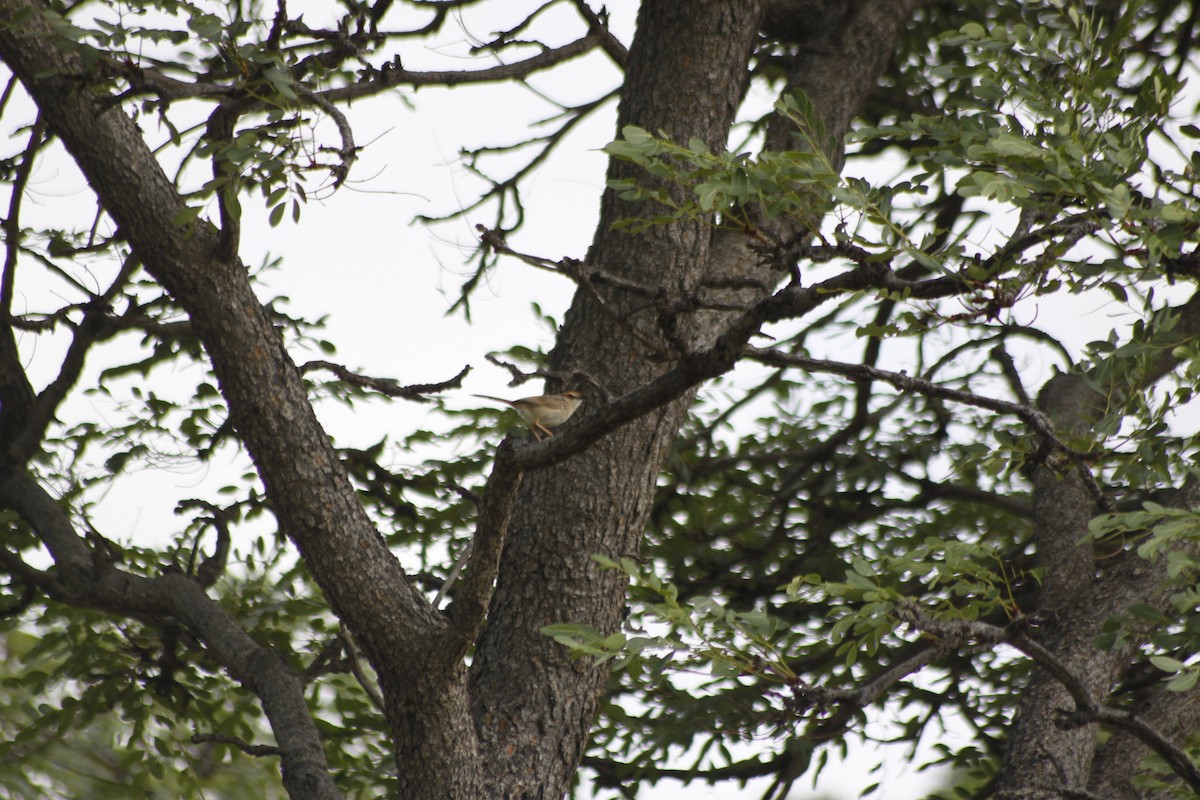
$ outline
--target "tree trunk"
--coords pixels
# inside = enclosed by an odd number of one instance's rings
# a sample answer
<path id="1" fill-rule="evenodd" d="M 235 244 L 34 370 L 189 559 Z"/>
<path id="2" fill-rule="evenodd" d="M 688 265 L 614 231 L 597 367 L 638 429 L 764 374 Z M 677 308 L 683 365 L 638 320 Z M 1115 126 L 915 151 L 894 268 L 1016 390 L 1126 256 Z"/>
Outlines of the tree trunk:
<path id="1" fill-rule="evenodd" d="M 489 797 L 558 797 L 569 788 L 607 679 L 608 665 L 573 660 L 539 628 L 561 622 L 587 623 L 607 634 L 617 630 L 623 615 L 625 581 L 621 575 L 599 569 L 590 556 L 636 557 L 664 456 L 684 420 L 690 395 L 614 431 L 583 454 L 525 478 L 502 558 L 496 590 L 471 671 L 473 707 L 485 762 L 497 765 L 491 775 Z M 618 116 L 618 130 L 632 124 L 683 143 L 697 137 L 715 151 L 722 150 L 745 87 L 749 57 L 763 9 L 756 0 L 652 1 L 642 4 Z M 741 293 L 736 299 L 748 306 L 782 278 L 765 267 L 745 234 L 718 232 L 699 222 L 676 222 L 633 235 L 610 229 L 615 221 L 661 213 L 623 201 L 610 189 L 604 197 L 600 224 L 587 263 L 661 291 L 666 305 L 684 299 L 705 279 L 733 275 L 760 280 L 763 291 Z M 813 55 L 801 58 L 789 83 L 809 90 L 831 139 L 839 143 L 890 55 L 895 36 L 910 12 L 911 3 L 852 3 L 837 25 L 813 32 Z M 578 291 L 551 357 L 552 370 L 585 373 L 616 397 L 643 385 L 672 366 L 671 361 L 656 359 L 584 290 Z M 603 297 L 610 310 L 666 346 L 708 344 L 732 315 L 700 312 L 674 320 L 643 297 L 612 290 Z M 771 144 L 789 145 L 790 123 L 774 124 Z M 613 162 L 609 176 L 646 178 L 620 162 Z M 587 391 L 588 405 L 603 400 L 596 391 Z"/>
<path id="2" fill-rule="evenodd" d="M 69 43 L 56 39 L 35 0 L 0 0 L 0 19 L 21 21 L 0 27 L 0 56 L 18 75 L 151 275 L 186 309 L 219 378 L 233 421 L 253 458 L 281 526 L 378 673 L 393 735 L 403 798 L 562 797 L 572 782 L 607 679 L 607 666 L 572 660 L 540 628 L 569 620 L 613 632 L 622 620 L 625 581 L 594 566 L 591 555 L 636 556 L 665 453 L 686 416 L 685 396 L 613 432 L 569 461 L 525 476 L 512 517 L 488 616 L 467 675 L 462 635 L 415 590 L 373 527 L 308 402 L 303 383 L 229 242 L 237 237 L 203 222 L 184 230 L 174 221 L 187 208 L 124 110 L 79 79 L 86 70 Z M 606 191 L 589 263 L 661 293 L 648 308 L 645 296 L 609 288 L 603 309 L 585 289 L 578 292 L 551 358 L 554 370 L 586 374 L 613 397 L 629 392 L 671 368 L 674 359 L 653 357 L 623 325 L 634 324 L 677 356 L 714 339 L 733 312 L 682 311 L 703 281 L 731 277 L 759 282 L 760 289 L 729 290 L 730 299 L 748 307 L 784 278 L 761 260 L 744 233 L 716 232 L 703 221 L 676 222 L 633 236 L 611 230 L 613 222 L 659 211 L 633 205 Z M 649 0 L 642 5 L 619 110 L 619 126 L 634 124 L 683 142 L 699 138 L 715 151 L 724 146 L 747 81 L 749 59 L 763 20 L 764 0 Z M 774 23 L 791 14 L 807 50 L 795 60 L 787 85 L 806 89 L 838 155 L 842 136 L 882 71 L 915 0 L 830 2 L 774 5 Z M 789 146 L 790 124 L 775 119 L 767 135 L 771 147 Z M 803 232 L 798 224 L 770 231 L 783 240 Z M 285 769 L 284 783 L 295 798 L 305 791 Z M 629 166 L 613 163 L 611 177 L 633 175 Z M 580 382 L 593 408 L 602 394 Z M 327 779 L 321 791 L 332 797 L 337 791 Z M 515 490 L 519 475 L 500 482 Z M 817 4 L 827 12 L 808 17 Z"/>
<path id="3" fill-rule="evenodd" d="M 184 229 L 175 220 L 187 208 L 127 113 L 100 94 L 79 88 L 85 68 L 70 43 L 57 38 L 35 4 L 25 0 L 0 0 L 0 19 L 21 21 L 0 30 L 0 55 L 21 79 L 52 131 L 59 136 L 148 271 L 186 309 L 213 365 L 233 420 L 256 465 L 282 529 L 286 530 L 339 617 L 347 624 L 377 670 L 399 751 L 405 755 L 400 775 L 406 797 L 477 797 L 480 771 L 471 730 L 461 653 L 441 646 L 447 622 L 410 583 L 368 517 L 310 403 L 299 373 L 251 286 L 245 265 L 235 256 L 224 255 L 219 233 L 203 221 Z"/>
<path id="4" fill-rule="evenodd" d="M 1062 454 L 1054 454 L 1034 469 L 1034 538 L 1039 566 L 1045 570 L 1033 617 L 1039 621 L 1032 634 L 1080 681 L 1096 704 L 1106 704 L 1130 662 L 1130 655 L 1150 627 L 1134 631 L 1127 646 L 1101 650 L 1094 642 L 1108 619 L 1139 603 L 1166 610 L 1173 589 L 1162 562 L 1148 562 L 1128 550 L 1106 562 L 1097 563 L 1087 525 L 1101 510 L 1075 464 Z M 1117 769 L 1097 763 L 1097 725 L 1072 722 L 1068 717 L 1078 706 L 1059 680 L 1041 668 L 1035 669 L 1029 686 L 1021 695 L 997 781 L 996 800 L 1053 800 L 1071 796 L 1141 797 L 1129 784 L 1131 762 L 1124 759 Z M 1108 400 L 1101 380 L 1074 375 L 1057 375 L 1045 384 L 1037 402 L 1065 441 L 1079 441 L 1103 417 Z M 1125 759 L 1148 751 L 1120 733 L 1109 742 L 1106 751 L 1122 754 Z M 1175 310 L 1182 315 L 1181 331 L 1195 328 L 1197 297 Z M 1164 361 L 1141 378 L 1151 382 L 1171 365 Z M 1184 491 L 1167 504 L 1189 505 Z M 1099 795 L 1086 794 L 1093 783 L 1107 788 Z M 1159 729 L 1168 732 L 1180 726 L 1168 722 Z"/>

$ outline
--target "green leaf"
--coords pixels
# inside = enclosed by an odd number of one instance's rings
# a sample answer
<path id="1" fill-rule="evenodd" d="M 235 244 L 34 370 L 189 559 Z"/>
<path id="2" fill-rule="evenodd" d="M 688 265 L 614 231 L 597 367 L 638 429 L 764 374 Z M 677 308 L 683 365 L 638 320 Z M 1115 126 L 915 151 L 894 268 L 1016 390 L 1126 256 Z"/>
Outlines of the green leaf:
<path id="1" fill-rule="evenodd" d="M 196 220 L 203 210 L 198 207 L 187 207 L 182 211 L 173 216 L 171 220 L 172 225 L 178 227 L 184 227 Z"/>
<path id="2" fill-rule="evenodd" d="M 1169 624 L 1171 620 L 1157 608 L 1146 604 L 1134 604 L 1129 608 L 1129 613 L 1136 618 L 1161 625 Z"/>
<path id="3" fill-rule="evenodd" d="M 1174 678 L 1167 683 L 1165 688 L 1169 691 L 1182 693 L 1190 691 L 1195 687 L 1200 676 L 1200 669 L 1192 668 L 1180 673 Z"/>
<path id="4" fill-rule="evenodd" d="M 1150 661 L 1153 666 L 1162 671 L 1170 673 L 1177 673 L 1185 667 L 1183 662 L 1171 657 L 1165 656 L 1158 655 L 1150 657 Z"/>

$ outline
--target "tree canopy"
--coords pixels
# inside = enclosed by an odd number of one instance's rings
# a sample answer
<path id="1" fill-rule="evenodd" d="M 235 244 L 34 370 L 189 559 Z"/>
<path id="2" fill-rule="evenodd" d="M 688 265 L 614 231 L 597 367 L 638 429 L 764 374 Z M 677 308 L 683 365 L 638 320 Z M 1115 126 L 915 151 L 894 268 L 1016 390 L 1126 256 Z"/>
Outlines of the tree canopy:
<path id="1" fill-rule="evenodd" d="M 856 739 L 880 739 L 946 771 L 942 798 L 1163 800 L 1199 793 L 1200 638 L 1195 396 L 1200 332 L 1200 131 L 1191 52 L 1200 9 L 1192 1 L 943 3 L 939 0 L 646 0 L 631 38 L 588 0 L 519 4 L 422 0 L 305 4 L 163 0 L 0 0 L 3 270 L 0 274 L 0 729 L 0 781 L 13 796 L 562 798 L 585 776 L 599 795 L 631 797 L 658 781 L 755 783 L 764 798 L 782 798 Z M 476 349 L 522 384 L 583 392 L 584 406 L 552 436 L 497 432 L 493 411 L 460 408 L 467 359 L 437 377 L 367 373 L 323 331 L 327 320 L 287 311 L 290 259 L 247 264 L 247 226 L 304 227 L 309 199 L 345 191 L 370 144 L 356 130 L 358 115 L 397 95 L 420 120 L 423 87 L 531 87 L 553 112 L 521 143 L 491 141 L 485 124 L 459 160 L 484 189 L 444 215 L 478 230 L 468 276 L 447 306 L 465 326 L 488 275 L 524 263 L 573 283 L 570 309 L 539 309 L 555 341 L 548 353 L 522 340 Z M 550 253 L 525 234 L 527 188 L 588 121 L 616 106 L 594 238 L 586 253 Z M 105 494 L 182 463 L 224 476 L 179 499 L 175 523 L 147 538 L 97 521 Z M 365 447 L 339 440 L 319 412 L 333 405 L 390 409 L 416 403 L 437 410 L 426 425 L 387 429 Z M 476 13 L 509 13 L 504 28 L 470 46 L 465 69 L 427 68 L 421 53 Z M 612 86 L 565 99 L 539 92 L 537 80 L 585 58 L 611 72 Z M 46 164 L 86 179 L 89 202 L 33 208 L 31 185 Z M 408 342 L 427 334 L 397 318 Z"/>

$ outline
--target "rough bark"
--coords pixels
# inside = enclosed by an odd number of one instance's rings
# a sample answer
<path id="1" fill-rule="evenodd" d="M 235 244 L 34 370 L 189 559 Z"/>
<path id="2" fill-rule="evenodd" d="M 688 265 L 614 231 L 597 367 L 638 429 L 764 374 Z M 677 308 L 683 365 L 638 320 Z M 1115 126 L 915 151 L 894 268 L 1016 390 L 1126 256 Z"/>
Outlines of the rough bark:
<path id="1" fill-rule="evenodd" d="M 1133 786 L 1133 766 L 1140 764 L 1152 752 L 1146 744 L 1127 733 L 1118 731 L 1097 751 L 1088 788 L 1091 795 L 1109 800 L 1175 800 L 1179 795 L 1177 790 L 1166 790 L 1155 792 Z M 1159 685 L 1153 694 L 1135 707 L 1133 712 L 1173 742 L 1183 743 L 1193 735 L 1200 717 L 1200 694 L 1193 692 L 1181 694 L 1167 691 Z"/>
<path id="2" fill-rule="evenodd" d="M 36 15 L 0 34 L 0 55 L 16 71 L 150 271 L 186 309 L 214 364 L 233 419 L 259 469 L 280 520 L 338 611 L 378 672 L 395 741 L 403 797 L 557 797 L 570 787 L 607 677 L 605 666 L 571 659 L 539 630 L 551 622 L 586 622 L 607 633 L 620 625 L 625 593 L 619 576 L 596 569 L 590 555 L 635 556 L 664 455 L 683 420 L 690 393 L 612 432 L 581 454 L 524 477 L 500 459 L 488 499 L 489 519 L 464 597 L 452 609 L 453 628 L 412 587 L 368 520 L 314 415 L 294 366 L 251 289 L 244 266 L 225 250 L 222 234 L 203 224 L 183 234 L 171 222 L 185 207 L 124 112 L 78 86 L 79 62 L 54 46 L 50 28 Z M 804 45 L 788 78 L 811 98 L 838 160 L 840 140 L 888 61 L 897 33 L 916 3 L 785 3 L 652 0 L 643 4 L 622 95 L 618 127 L 631 124 L 721 149 L 744 91 L 748 62 L 760 27 Z M 612 222 L 649 213 L 607 191 L 590 263 L 660 291 L 659 304 L 614 288 L 605 297 L 607 312 L 585 290 L 578 293 L 551 359 L 554 370 L 586 374 L 613 396 L 625 395 L 669 371 L 676 362 L 650 355 L 613 317 L 612 310 L 680 355 L 715 342 L 735 313 L 679 310 L 704 281 L 734 277 L 759 283 L 761 289 L 731 291 L 727 300 L 749 307 L 779 279 L 745 235 L 689 221 L 657 227 L 635 237 L 611 230 Z M 1096 501 L 1073 465 L 1051 458 L 1033 471 L 1035 542 L 1046 576 L 1040 590 L 1041 640 L 1102 701 L 1117 683 L 1127 652 L 1096 650 L 1091 642 L 1107 617 L 1134 602 L 1164 603 L 1157 573 L 1131 563 L 1098 573 L 1085 535 Z M 80 602 L 178 616 L 200 634 L 232 674 L 262 698 L 284 754 L 285 780 L 293 796 L 331 796 L 310 728 L 296 718 L 297 680 L 226 630 L 215 607 L 195 585 L 176 579 L 109 587 L 115 573 L 87 574 L 93 593 Z M 1003 798 L 1047 798 L 1088 789 L 1134 798 L 1126 772 L 1093 768 L 1095 726 L 1061 726 L 1057 714 L 1073 705 L 1065 688 L 1038 672 L 1020 704 L 996 793 Z M 1060 376 L 1046 385 L 1039 400 L 1059 430 L 1078 435 L 1100 416 L 1104 399 L 1078 378 Z M 489 598 L 488 580 L 498 556 L 499 577 L 469 675 L 463 659 Z M 64 563 L 85 574 L 81 540 L 63 535 Z M 790 147 L 791 123 L 776 118 L 768 128 L 768 147 Z M 801 235 L 803 224 L 776 222 L 765 230 L 779 242 Z M 7 20 L 40 6 L 28 0 L 0 0 L 0 11 Z M 21 414 L 28 397 L 7 388 L 5 414 Z M 1118 736 L 1107 749 L 1132 759 L 1140 746 Z M 17 508 L 21 475 L 9 471 L 3 489 Z M 1186 306 L 1184 331 L 1197 327 L 1196 300 Z M 629 177 L 632 168 L 614 161 L 611 177 Z"/>
<path id="3" fill-rule="evenodd" d="M 472 689 L 478 734 L 487 760 L 495 764 L 489 795 L 497 797 L 558 797 L 566 791 L 577 766 L 607 675 L 607 666 L 573 659 L 539 630 L 547 624 L 571 621 L 612 632 L 620 622 L 624 600 L 623 581 L 614 573 L 601 571 L 590 559 L 596 552 L 615 558 L 636 555 L 660 463 L 687 410 L 683 398 L 612 433 L 585 452 L 561 464 L 527 475 L 502 558 L 498 584 L 472 668 Z M 722 148 L 738 103 L 760 11 L 756 0 L 732 3 L 721 0 L 686 4 L 651 2 L 643 4 L 630 54 L 618 125 L 637 124 L 684 141 L 696 136 L 715 149 Z M 608 192 L 591 262 L 674 293 L 697 280 L 708 253 L 709 230 L 698 223 L 663 226 L 636 238 L 608 231 L 614 220 L 639 214 Z M 615 396 L 639 387 L 670 366 L 645 360 L 640 345 L 602 313 L 585 292 L 578 293 L 553 354 L 553 368 L 585 370 Z M 634 299 L 617 294 L 610 301 L 626 314 Z M 595 392 L 587 394 L 588 404 L 600 400 Z"/>
<path id="4" fill-rule="evenodd" d="M 482 767 L 467 709 L 463 642 L 412 588 L 365 515 L 304 394 L 298 373 L 250 286 L 244 265 L 222 243 L 229 238 L 203 223 L 183 232 L 172 222 L 186 207 L 125 113 L 102 96 L 80 88 L 83 68 L 68 46 L 60 49 L 34 1 L 3 0 L 0 15 L 23 22 L 0 33 L 0 53 L 38 103 L 51 130 L 60 137 L 148 270 L 186 309 L 213 363 L 233 419 L 259 470 L 281 523 L 378 673 L 394 733 L 402 794 L 407 797 L 479 797 Z M 537 631 L 549 621 L 589 621 L 606 630 L 618 624 L 623 597 L 620 581 L 589 566 L 590 553 L 635 553 L 659 466 L 687 406 L 682 399 L 626 428 L 586 456 L 542 474 L 525 489 L 492 621 L 475 658 L 475 728 L 495 769 L 487 794 L 494 796 L 561 796 L 575 771 L 606 675 L 604 668 L 570 662 Z M 631 62 L 621 120 L 687 140 L 698 136 L 715 149 L 722 147 L 744 88 L 746 69 L 761 10 L 757 1 L 734 5 L 714 2 L 689 6 L 647 3 Z M 609 222 L 638 213 L 609 196 L 592 258 L 619 272 L 659 283 L 675 296 L 696 284 L 709 265 L 710 230 L 698 223 L 664 227 L 638 240 L 608 232 Z M 670 366 L 648 362 L 580 295 L 555 356 L 558 365 L 584 367 L 616 395 L 638 386 Z M 281 747 L 294 739 L 293 720 L 272 717 Z M 224 662 L 233 675 L 242 670 L 230 655 Z M 250 686 L 265 699 L 269 686 Z M 687 338 L 706 338 L 697 328 Z M 562 491 L 563 483 L 585 491 Z"/>
<path id="5" fill-rule="evenodd" d="M 233 420 L 256 465 L 281 525 L 296 545 L 314 576 L 377 670 L 402 762 L 399 772 L 405 797 L 478 797 L 479 766 L 467 710 L 464 666 L 443 645 L 446 622 L 410 583 L 367 516 L 309 402 L 300 375 L 249 282 L 247 268 L 236 258 L 221 257 L 221 235 L 204 223 L 183 231 L 173 220 L 187 208 L 127 114 L 104 97 L 81 87 L 84 67 L 67 42 L 63 48 L 40 13 L 43 6 L 30 0 L 1 0 L 0 18 L 22 22 L 0 29 L 0 55 L 37 103 L 50 130 L 59 136 L 147 269 L 186 310 L 213 364 Z"/>
<path id="6" fill-rule="evenodd" d="M 570 784 L 607 677 L 607 667 L 572 659 L 538 629 L 555 622 L 586 623 L 608 633 L 619 627 L 624 605 L 623 579 L 595 567 L 590 556 L 635 557 L 665 453 L 684 418 L 688 395 L 613 432 L 581 455 L 526 477 L 502 557 L 497 587 L 472 668 L 473 709 L 485 760 L 498 765 L 491 778 L 490 797 L 559 797 Z M 632 124 L 684 142 L 697 137 L 714 150 L 722 148 L 744 88 L 747 62 L 762 10 L 754 0 L 680 3 L 657 1 L 642 4 L 619 111 L 618 128 Z M 681 223 L 653 228 L 637 237 L 610 230 L 612 222 L 653 212 L 624 202 L 609 190 L 603 199 L 601 223 L 587 261 L 606 270 L 661 289 L 664 297 L 677 302 L 706 277 L 754 277 L 765 289 L 738 296 L 748 307 L 777 280 L 742 233 L 714 235 L 701 223 Z M 821 43 L 798 64 L 791 84 L 809 90 L 830 137 L 838 142 L 890 55 L 895 36 L 912 9 L 909 3 L 852 3 L 843 24 L 812 33 Z M 599 309 L 587 291 L 577 293 L 551 358 L 554 370 L 586 372 L 614 396 L 624 395 L 669 370 L 671 362 L 648 358 L 647 349 Z M 668 345 L 701 346 L 714 340 L 731 315 L 705 312 L 661 324 L 655 307 L 635 313 L 645 300 L 614 291 L 604 297 L 609 306 Z M 628 166 L 613 164 L 610 177 L 628 175 Z M 773 136 L 786 141 L 787 126 L 780 124 Z M 586 402 L 594 407 L 601 399 L 590 391 Z"/>
<path id="7" fill-rule="evenodd" d="M 1098 654 L 1092 643 L 1092 616 L 1095 571 L 1090 544 L 1086 537 L 1088 523 L 1097 513 L 1096 503 L 1077 471 L 1064 459 L 1038 465 L 1033 474 L 1035 535 L 1039 564 L 1046 570 L 1038 602 L 1045 615 L 1043 642 L 1085 683 L 1091 693 L 1106 696 L 1115 678 L 1115 661 L 1111 654 Z M 1014 723 L 997 792 L 997 798 L 1057 798 L 1064 789 L 1079 790 L 1085 786 L 1095 732 L 1091 725 L 1065 729 L 1056 724 L 1055 709 L 1069 710 L 1073 704 L 1065 688 L 1050 675 L 1039 671 L 1023 696 Z M 1058 431 L 1080 435 L 1103 414 L 1103 399 L 1078 376 L 1060 375 L 1046 383 L 1038 402 Z"/>
<path id="8" fill-rule="evenodd" d="M 1107 620 L 1139 603 L 1167 610 L 1172 591 L 1162 562 L 1147 562 L 1127 552 L 1112 564 L 1097 564 L 1088 532 L 1089 521 L 1101 511 L 1096 498 L 1083 479 L 1078 465 L 1059 453 L 1037 464 L 1032 475 L 1035 556 L 1044 573 L 1037 597 L 1038 638 L 1081 683 L 1097 704 L 1107 703 L 1131 662 L 1136 643 L 1105 650 L 1094 645 Z M 1077 707 L 1062 684 L 1043 670 L 1035 670 L 1029 687 L 1021 695 L 996 785 L 996 800 L 1049 800 L 1066 796 L 1084 796 L 1089 789 L 1098 797 L 1149 798 L 1131 787 L 1131 770 L 1149 750 L 1124 734 L 1117 734 L 1104 748 L 1102 760 L 1097 753 L 1098 725 L 1067 723 L 1065 717 Z M 1081 440 L 1106 412 L 1111 397 L 1151 385 L 1179 363 L 1169 348 L 1138 377 L 1138 386 L 1116 385 L 1120 378 L 1105 383 L 1096 369 L 1090 376 L 1058 375 L 1046 383 L 1037 400 L 1063 438 Z M 1159 731 L 1179 743 L 1194 726 L 1196 710 L 1181 704 L 1168 711 L 1161 696 L 1142 710 Z M 1182 337 L 1192 337 L 1200 324 L 1200 295 L 1174 309 L 1178 322 L 1174 330 Z M 1191 506 L 1195 501 L 1180 489 L 1165 501 L 1170 505 Z"/>

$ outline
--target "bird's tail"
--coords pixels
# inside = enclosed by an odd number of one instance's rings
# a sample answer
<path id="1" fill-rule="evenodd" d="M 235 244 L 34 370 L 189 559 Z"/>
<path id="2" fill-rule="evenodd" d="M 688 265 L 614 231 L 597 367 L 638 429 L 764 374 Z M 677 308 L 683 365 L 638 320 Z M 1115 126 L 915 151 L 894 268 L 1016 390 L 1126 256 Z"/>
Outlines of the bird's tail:
<path id="1" fill-rule="evenodd" d="M 513 402 L 504 398 L 492 396 L 477 394 L 471 395 L 478 398 L 487 399 L 495 401 L 509 405 L 513 405 Z"/>

